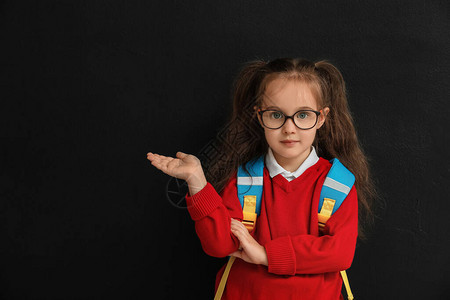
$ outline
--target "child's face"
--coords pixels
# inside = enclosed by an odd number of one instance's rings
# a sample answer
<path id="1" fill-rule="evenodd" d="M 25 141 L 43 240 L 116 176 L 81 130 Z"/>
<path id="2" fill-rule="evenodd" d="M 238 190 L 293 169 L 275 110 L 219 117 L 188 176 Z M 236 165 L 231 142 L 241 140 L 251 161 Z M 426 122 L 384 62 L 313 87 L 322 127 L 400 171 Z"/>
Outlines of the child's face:
<path id="1" fill-rule="evenodd" d="M 278 129 L 270 129 L 263 126 L 267 142 L 273 152 L 275 158 L 280 165 L 289 171 L 294 171 L 308 156 L 318 128 L 322 126 L 325 120 L 324 114 L 326 115 L 329 109 L 325 108 L 318 118 L 317 123 L 313 128 L 307 130 L 303 130 L 299 128 L 294 124 L 292 119 L 287 119 L 283 126 Z M 282 112 L 284 115 L 291 116 L 301 109 L 308 109 L 318 111 L 323 108 L 320 108 L 310 88 L 307 84 L 297 80 L 288 80 L 280 78 L 271 81 L 267 86 L 263 99 L 262 110 L 269 109 L 275 109 Z M 284 140 L 293 140 L 297 142 L 291 144 L 283 143 Z M 260 115 L 258 115 L 259 120 L 262 126 Z"/>

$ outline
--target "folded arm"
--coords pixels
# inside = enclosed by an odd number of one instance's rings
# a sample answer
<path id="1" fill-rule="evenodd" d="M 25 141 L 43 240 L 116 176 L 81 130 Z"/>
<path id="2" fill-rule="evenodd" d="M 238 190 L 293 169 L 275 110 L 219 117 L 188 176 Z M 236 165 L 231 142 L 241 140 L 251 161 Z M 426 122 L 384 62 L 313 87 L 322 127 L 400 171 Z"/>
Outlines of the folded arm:
<path id="1" fill-rule="evenodd" d="M 237 197 L 236 175 L 229 180 L 220 196 L 212 185 L 208 182 L 205 187 L 193 195 L 187 194 L 186 199 L 188 210 L 195 223 L 195 230 L 201 242 L 203 250 L 210 256 L 219 257 L 225 257 L 239 248 L 239 240 L 231 233 L 231 218 L 237 219 L 242 221 L 242 209 L 239 201 Z"/>
<path id="2" fill-rule="evenodd" d="M 323 236 L 306 235 L 285 236 L 274 239 L 264 245 L 268 258 L 268 271 L 275 274 L 284 275 L 307 274 L 314 274 L 339 271 L 349 268 L 353 259 L 356 245 L 358 226 L 358 208 L 356 191 L 354 186 L 341 206 L 332 216 L 328 221 L 325 227 Z"/>

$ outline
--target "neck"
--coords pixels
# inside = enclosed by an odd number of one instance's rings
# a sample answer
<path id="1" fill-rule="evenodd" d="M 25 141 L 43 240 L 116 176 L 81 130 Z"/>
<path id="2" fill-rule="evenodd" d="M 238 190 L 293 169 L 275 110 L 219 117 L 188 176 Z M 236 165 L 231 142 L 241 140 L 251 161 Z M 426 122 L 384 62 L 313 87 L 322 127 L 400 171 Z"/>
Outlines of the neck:
<path id="1" fill-rule="evenodd" d="M 309 155 L 311 153 L 311 149 L 310 147 L 309 151 L 302 153 L 297 157 L 293 158 L 289 158 L 283 157 L 272 151 L 275 159 L 276 159 L 277 163 L 286 170 L 290 172 L 293 172 L 297 170 L 303 163 Z"/>

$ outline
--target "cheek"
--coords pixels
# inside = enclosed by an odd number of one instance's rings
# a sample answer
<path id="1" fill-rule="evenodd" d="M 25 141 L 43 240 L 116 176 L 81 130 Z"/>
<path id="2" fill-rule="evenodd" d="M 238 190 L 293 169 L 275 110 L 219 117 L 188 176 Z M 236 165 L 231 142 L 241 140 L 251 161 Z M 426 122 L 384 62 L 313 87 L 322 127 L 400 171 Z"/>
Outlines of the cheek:
<path id="1" fill-rule="evenodd" d="M 301 141 L 308 143 L 312 143 L 314 140 L 317 130 L 315 129 L 309 129 L 311 130 L 307 130 L 300 133 L 300 137 Z"/>
<path id="2" fill-rule="evenodd" d="M 276 130 L 273 130 L 265 129 L 265 135 L 266 139 L 269 143 L 274 141 L 278 140 L 278 134 Z"/>

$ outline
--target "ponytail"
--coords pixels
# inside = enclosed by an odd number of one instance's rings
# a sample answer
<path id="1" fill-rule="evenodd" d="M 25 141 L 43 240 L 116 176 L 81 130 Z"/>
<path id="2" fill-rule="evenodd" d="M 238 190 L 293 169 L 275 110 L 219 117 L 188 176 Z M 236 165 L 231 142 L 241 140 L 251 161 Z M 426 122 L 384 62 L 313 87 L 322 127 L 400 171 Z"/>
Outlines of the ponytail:
<path id="1" fill-rule="evenodd" d="M 250 61 L 244 65 L 233 83 L 233 109 L 232 120 L 244 117 L 243 113 L 247 114 L 252 112 L 252 106 L 255 105 L 260 93 L 260 84 L 266 73 L 264 67 L 266 66 L 266 62 L 260 60 Z M 246 114 L 245 117 L 249 117 Z"/>
<path id="2" fill-rule="evenodd" d="M 321 82 L 323 98 L 323 107 L 329 107 L 330 111 L 324 124 L 317 132 L 315 144 L 318 151 L 319 155 L 327 159 L 337 157 L 356 177 L 355 184 L 358 195 L 359 211 L 359 237 L 365 239 L 365 232 L 363 228 L 373 222 L 372 201 L 375 196 L 375 188 L 371 180 L 368 161 L 358 141 L 353 119 L 350 112 L 347 101 L 345 83 L 341 74 L 337 68 L 331 64 L 325 61 L 319 61 L 314 65 Z"/>
<path id="3" fill-rule="evenodd" d="M 229 180 L 237 170 L 239 166 L 255 157 L 267 153 L 268 145 L 265 139 L 264 132 L 258 121 L 254 107 L 259 105 L 261 89 L 261 83 L 267 72 L 266 67 L 267 63 L 261 60 L 257 60 L 245 63 L 233 83 L 232 93 L 233 109 L 232 113 L 223 128 L 220 129 L 214 144 L 215 158 L 204 166 L 207 181 L 211 183 L 220 194 Z"/>

